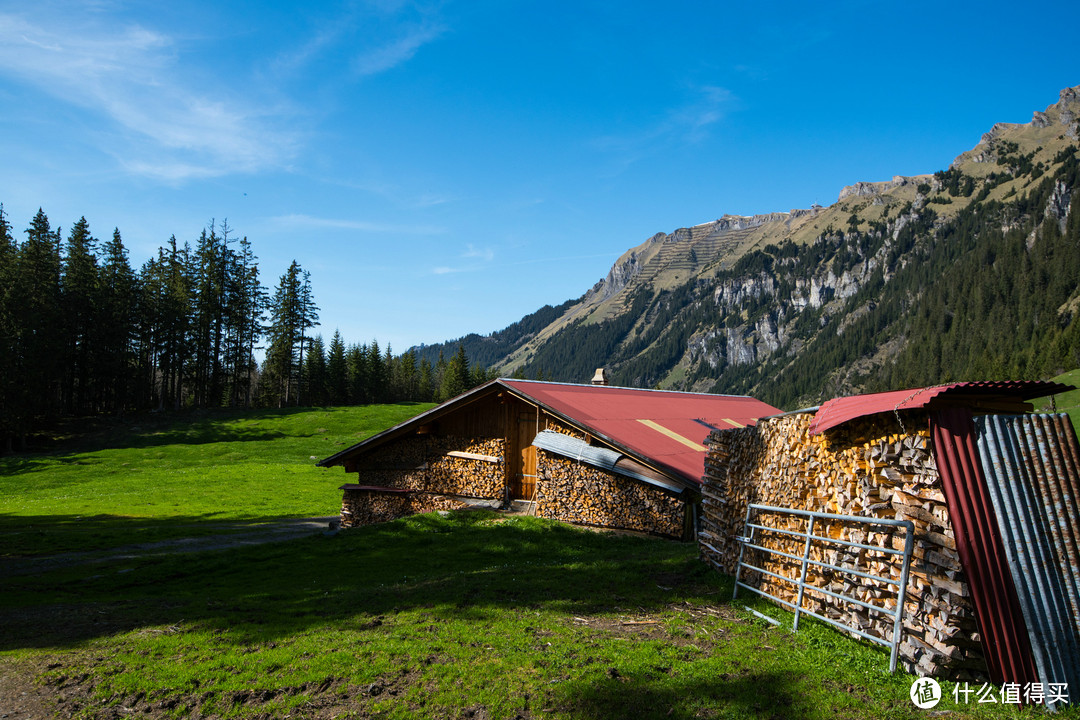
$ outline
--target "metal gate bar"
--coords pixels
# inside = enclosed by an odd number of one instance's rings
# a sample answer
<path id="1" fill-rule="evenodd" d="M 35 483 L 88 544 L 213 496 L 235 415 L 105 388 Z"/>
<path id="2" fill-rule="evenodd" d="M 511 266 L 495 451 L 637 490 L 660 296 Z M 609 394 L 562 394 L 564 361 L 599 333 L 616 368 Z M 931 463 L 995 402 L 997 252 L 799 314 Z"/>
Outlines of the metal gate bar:
<path id="1" fill-rule="evenodd" d="M 747 509 L 744 534 L 736 539 L 741 545 L 735 576 L 733 599 L 737 599 L 740 586 L 794 610 L 792 632 L 797 632 L 800 614 L 808 614 L 828 624 L 890 648 L 890 672 L 894 672 L 896 668 L 911 557 L 914 543 L 914 524 L 907 520 L 894 520 L 834 514 L 755 504 L 750 504 Z M 802 606 L 807 588 L 846 603 L 852 603 L 879 613 L 893 616 L 892 640 L 868 634 L 859 629 L 833 620 Z M 901 578 L 895 580 L 811 559 L 810 550 L 814 542 L 857 548 L 901 556 Z M 891 611 L 884 607 L 825 589 L 806 582 L 809 565 L 826 568 L 842 573 L 891 585 L 896 587 L 896 608 Z M 813 533 L 816 520 L 833 521 L 902 528 L 906 531 L 903 550 L 826 537 Z M 797 600 L 793 603 L 742 582 L 741 577 L 743 567 L 797 586 Z M 769 555 L 787 558 L 800 564 L 799 576 L 797 580 L 743 561 L 746 548 L 761 551 Z M 759 531 L 777 533 L 805 539 L 802 555 L 797 555 L 755 544 L 755 533 Z M 750 522 L 754 510 L 764 513 L 800 516 L 807 518 L 806 530 L 802 532 L 781 528 L 773 528 Z M 777 625 L 776 621 L 751 610 L 757 615 Z"/>

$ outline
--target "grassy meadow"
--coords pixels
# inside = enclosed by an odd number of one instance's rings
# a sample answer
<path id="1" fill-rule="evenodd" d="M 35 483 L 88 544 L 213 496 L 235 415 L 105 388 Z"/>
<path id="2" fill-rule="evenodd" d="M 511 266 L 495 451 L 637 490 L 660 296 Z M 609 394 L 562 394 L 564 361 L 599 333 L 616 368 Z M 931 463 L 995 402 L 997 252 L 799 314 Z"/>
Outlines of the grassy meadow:
<path id="1" fill-rule="evenodd" d="M 1 461 L 2 568 L 20 564 L 20 573 L 0 572 L 0 698 L 39 697 L 58 718 L 547 718 L 611 720 L 626 718 L 883 718 L 1043 716 L 1042 709 L 955 702 L 945 682 L 946 697 L 935 711 L 917 710 L 908 698 L 913 676 L 887 673 L 887 652 L 803 619 L 797 636 L 756 619 L 731 600 L 732 581 L 699 562 L 694 545 L 579 529 L 549 521 L 482 511 L 422 515 L 376 526 L 271 544 L 181 555 L 124 558 L 51 566 L 44 556 L 64 550 L 117 547 L 138 536 L 177 537 L 214 532 L 224 521 L 257 524 L 275 517 L 328 515 L 336 513 L 343 472 L 313 468 L 312 456 L 321 458 L 427 407 L 395 406 L 133 420 L 65 439 L 49 452 Z M 784 618 L 774 607 L 757 604 L 771 615 Z"/>
<path id="2" fill-rule="evenodd" d="M 1040 412 L 1064 412 L 1068 414 L 1074 427 L 1080 435 L 1080 389 L 1057 395 L 1050 399 L 1035 399 L 1036 410 Z M 1074 386 L 1080 388 L 1080 368 L 1063 374 L 1052 379 L 1055 381 Z"/>
<path id="3" fill-rule="evenodd" d="M 407 404 L 341 408 L 203 412 L 180 415 L 150 414 L 121 420 L 101 420 L 84 429 L 61 436 L 39 453 L 0 457 L 0 557 L 102 549 L 118 545 L 221 532 L 225 522 L 234 530 L 270 519 L 337 515 L 340 509 L 339 485 L 349 480 L 340 468 L 315 468 L 315 462 L 430 408 L 430 404 Z"/>

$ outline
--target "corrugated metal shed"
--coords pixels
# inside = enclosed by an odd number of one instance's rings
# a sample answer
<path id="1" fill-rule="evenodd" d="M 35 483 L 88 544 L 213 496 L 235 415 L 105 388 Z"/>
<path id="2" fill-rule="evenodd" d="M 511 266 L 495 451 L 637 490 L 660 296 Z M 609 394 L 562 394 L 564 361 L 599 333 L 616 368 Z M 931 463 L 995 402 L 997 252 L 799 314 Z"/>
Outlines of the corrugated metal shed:
<path id="1" fill-rule="evenodd" d="M 754 424 L 758 418 L 776 414 L 779 410 L 752 397 L 650 390 L 604 386 L 590 386 L 522 380 L 499 380 L 506 386 L 525 398 L 591 432 L 614 446 L 667 468 L 698 485 L 704 472 L 705 441 L 711 430 L 736 428 Z"/>
<path id="2" fill-rule="evenodd" d="M 1077 606 L 1080 572 L 1075 523 L 1080 514 L 1077 507 L 1080 476 L 1076 438 L 1066 415 L 991 415 L 975 418 L 978 450 L 1025 621 L 1039 676 L 1046 682 L 1064 682 L 1080 688 L 1080 610 Z"/>
<path id="3" fill-rule="evenodd" d="M 821 405 L 810 428 L 812 434 L 820 433 L 856 418 L 877 413 L 961 405 L 989 411 L 1018 413 L 1032 409 L 1022 404 L 1028 400 L 1074 390 L 1072 386 L 1043 381 L 980 381 L 951 383 L 938 386 L 860 395 L 833 399 Z"/>
<path id="4" fill-rule="evenodd" d="M 996 515 L 975 445 L 975 432 L 970 408 L 951 407 L 933 411 L 931 425 L 936 460 L 948 506 L 958 552 L 972 595 L 990 677 L 995 683 L 1014 682 L 1022 685 L 1039 681 L 1021 607 L 1008 565 L 1006 554 Z"/>

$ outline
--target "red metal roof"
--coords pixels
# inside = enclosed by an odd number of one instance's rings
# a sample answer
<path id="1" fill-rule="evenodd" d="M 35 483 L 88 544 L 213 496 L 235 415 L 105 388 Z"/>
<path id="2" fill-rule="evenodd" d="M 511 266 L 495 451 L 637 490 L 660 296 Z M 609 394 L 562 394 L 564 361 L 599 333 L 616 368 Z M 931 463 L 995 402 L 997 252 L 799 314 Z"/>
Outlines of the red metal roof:
<path id="1" fill-rule="evenodd" d="M 758 418 L 778 414 L 780 410 L 751 397 L 719 395 L 504 379 L 498 382 L 524 397 L 644 460 L 661 465 L 696 483 L 700 483 L 704 470 L 705 440 L 713 429 L 730 429 L 754 424 Z"/>
<path id="2" fill-rule="evenodd" d="M 810 428 L 811 434 L 817 434 L 859 417 L 879 413 L 926 408 L 931 406 L 962 405 L 976 400 L 998 398 L 1024 400 L 1051 395 L 1075 389 L 1071 386 L 1048 381 L 982 381 L 978 382 L 960 382 L 925 388 L 910 389 L 837 398 L 822 404 L 816 414 Z"/>

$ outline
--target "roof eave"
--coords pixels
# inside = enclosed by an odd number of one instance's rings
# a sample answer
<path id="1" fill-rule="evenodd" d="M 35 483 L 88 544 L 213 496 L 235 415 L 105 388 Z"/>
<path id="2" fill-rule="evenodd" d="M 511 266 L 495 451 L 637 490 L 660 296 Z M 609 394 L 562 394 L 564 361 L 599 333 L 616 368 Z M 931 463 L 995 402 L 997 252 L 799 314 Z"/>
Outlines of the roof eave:
<path id="1" fill-rule="evenodd" d="M 500 385 L 509 390 L 499 379 L 495 379 L 461 394 L 456 397 L 362 441 L 316 463 L 316 467 L 331 467 L 344 464 L 349 457 L 363 450 L 378 446 L 387 441 L 404 434 L 409 427 L 422 424 L 427 421 L 441 416 L 479 399 L 480 395 L 485 394 L 493 385 Z"/>

